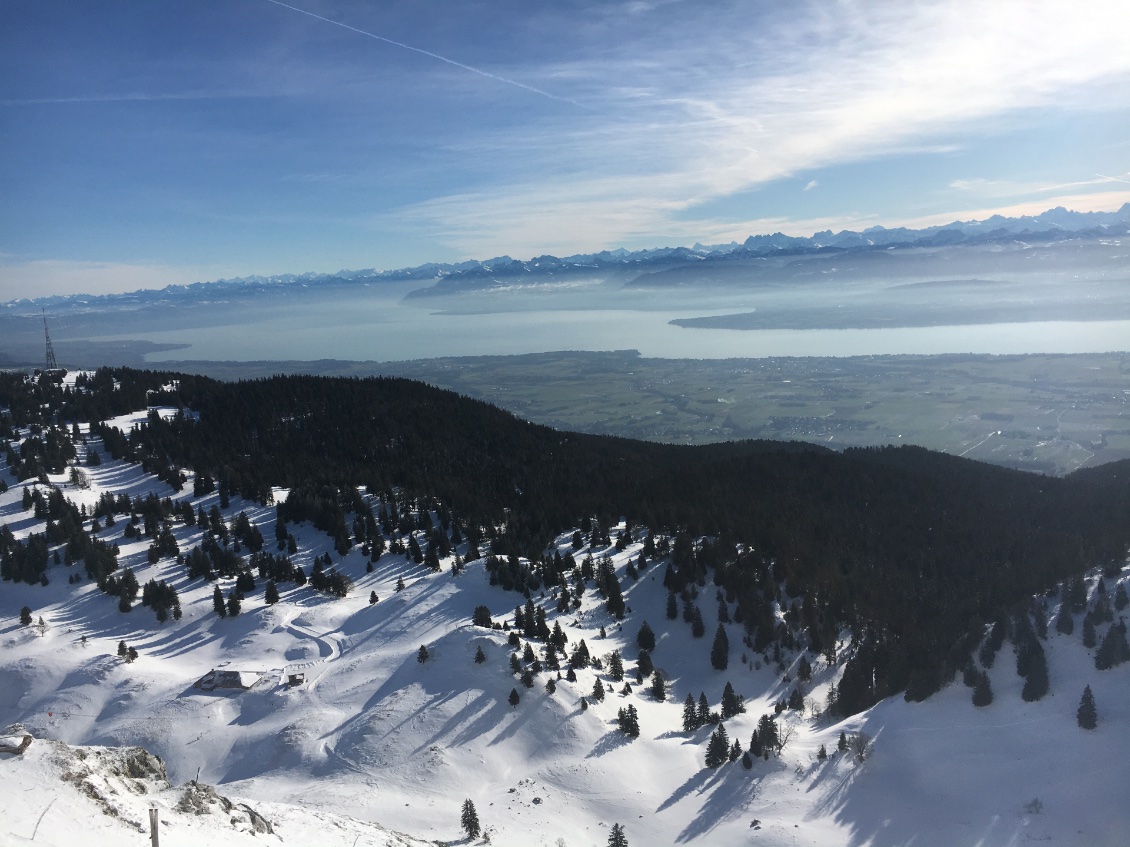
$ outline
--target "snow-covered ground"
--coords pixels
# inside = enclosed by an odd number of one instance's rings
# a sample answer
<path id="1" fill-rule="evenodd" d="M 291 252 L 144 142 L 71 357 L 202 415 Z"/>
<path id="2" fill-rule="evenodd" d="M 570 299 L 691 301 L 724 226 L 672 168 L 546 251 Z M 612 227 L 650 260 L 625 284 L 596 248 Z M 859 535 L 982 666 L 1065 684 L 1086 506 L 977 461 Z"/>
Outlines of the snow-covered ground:
<path id="1" fill-rule="evenodd" d="M 633 692 L 589 667 L 548 693 L 544 671 L 527 690 L 510 670 L 507 632 L 471 626 L 472 610 L 486 604 L 497 621 L 510 620 L 522 596 L 491 586 L 481 560 L 455 575 L 448 559 L 439 574 L 387 552 L 368 574 L 360 550 L 338 557 L 329 538 L 307 525 L 292 526 L 306 572 L 313 557 L 327 552 L 356 585 L 344 600 L 283 583 L 279 604 L 267 606 L 260 579 L 237 617 L 220 619 L 212 609 L 213 583 L 191 580 L 172 559 L 147 564 L 148 539 L 123 540 L 121 520 L 100 537 L 117 539 L 139 582 L 166 579 L 179 593 L 184 617 L 161 624 L 140 604 L 127 614 L 88 580 L 69 585 L 65 565 L 49 568 L 50 586 L 0 583 L 0 728 L 20 721 L 37 740 L 21 755 L 0 755 L 0 843 L 112 845 L 145 842 L 150 804 L 162 809 L 161 844 L 399 844 L 384 828 L 440 843 L 468 843 L 460 828 L 460 807 L 470 797 L 492 845 L 604 845 L 612 823 L 621 823 L 632 845 L 1011 845 L 1033 841 L 1088 847 L 1130 844 L 1130 663 L 1100 673 L 1078 637 L 1050 633 L 1046 643 L 1052 692 L 1037 703 L 1025 703 L 1008 643 L 990 672 L 995 702 L 976 709 L 960 679 L 922 704 L 895 698 L 842 722 L 786 710 L 778 720 L 796 732 L 780 758 L 706 769 L 703 758 L 710 728 L 682 731 L 682 700 L 704 691 L 716 710 L 727 680 L 746 698 L 747 712 L 725 722 L 729 736 L 746 748 L 758 718 L 792 690 L 773 665 L 743 646 L 741 625 L 729 624 L 730 666 L 716 672 L 707 658 L 717 623 L 713 585 L 700 589 L 707 637 L 694 639 L 686 622 L 666 619 L 662 566 L 650 566 L 634 584 L 623 572 L 640 545 L 609 549 L 631 610 L 621 628 L 590 589 L 579 613 L 556 614 L 552 597 L 533 597 L 569 635 L 568 651 L 582 638 L 594 657 L 620 650 Z M 59 780 L 79 754 L 50 742 L 72 745 L 140 745 L 162 759 L 173 786 L 196 779 L 253 808 L 274 825 L 274 834 L 254 834 L 228 814 L 196 816 L 173 811 L 184 791 L 151 780 L 142 794 L 121 779 L 113 816 L 76 783 Z M 93 505 L 103 490 L 171 495 L 167 485 L 107 456 L 101 467 L 85 468 L 91 487 L 75 488 L 64 474 L 51 479 L 77 504 Z M 669 680 L 668 699 L 659 704 L 635 680 L 636 634 L 645 619 L 658 637 L 653 659 Z M 44 527 L 19 505 L 23 487 L 1 469 L 11 489 L 0 497 L 0 519 L 20 538 Z M 259 681 L 247 691 L 201 691 L 192 684 L 212 669 L 252 673 Z M 244 511 L 273 540 L 275 509 L 233 499 L 227 518 Z M 869 734 L 874 744 L 865 761 L 835 751 L 840 732 Z M 1084 686 L 1090 684 L 1099 709 L 1098 729 L 1082 730 L 1074 718 Z M 839 669 L 815 660 L 811 698 L 819 705 Z M 616 729 L 617 710 L 631 703 L 638 709 L 641 735 L 633 741 Z M 200 541 L 200 529 L 177 527 L 182 553 Z M 599 674 L 610 693 L 582 709 Z M 19 624 L 18 613 L 25 604 L 45 626 Z M 116 656 L 120 640 L 140 653 L 132 664 Z M 302 685 L 287 687 L 286 672 L 303 671 Z M 191 501 L 209 510 L 217 496 Z M 512 688 L 522 696 L 517 707 L 507 701 Z M 192 480 L 176 498 L 191 498 Z M 572 530 L 559 539 L 564 554 Z"/>

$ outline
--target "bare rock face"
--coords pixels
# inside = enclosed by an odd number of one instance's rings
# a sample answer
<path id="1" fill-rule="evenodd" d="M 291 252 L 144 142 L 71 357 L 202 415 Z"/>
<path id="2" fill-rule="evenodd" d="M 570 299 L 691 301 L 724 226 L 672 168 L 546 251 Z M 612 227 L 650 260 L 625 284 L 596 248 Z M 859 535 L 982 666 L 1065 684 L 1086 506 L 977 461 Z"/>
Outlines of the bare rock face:
<path id="1" fill-rule="evenodd" d="M 217 793 L 214 787 L 193 781 L 184 785 L 184 792 L 176 807 L 177 811 L 185 814 L 208 815 L 222 815 L 227 817 L 232 827 L 241 831 L 248 831 L 258 834 L 273 834 L 273 826 L 256 811 L 245 804 L 237 804 Z"/>
<path id="2" fill-rule="evenodd" d="M 33 740 L 33 736 L 27 731 L 23 725 L 18 723 L 8 726 L 0 736 L 0 754 L 7 754 L 20 755 L 29 747 Z"/>

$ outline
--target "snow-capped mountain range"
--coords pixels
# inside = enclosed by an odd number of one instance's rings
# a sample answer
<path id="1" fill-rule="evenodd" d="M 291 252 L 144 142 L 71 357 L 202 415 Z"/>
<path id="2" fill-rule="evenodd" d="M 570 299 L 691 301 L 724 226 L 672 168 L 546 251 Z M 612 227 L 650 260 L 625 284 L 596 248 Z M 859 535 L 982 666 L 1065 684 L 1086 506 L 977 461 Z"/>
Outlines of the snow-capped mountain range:
<path id="1" fill-rule="evenodd" d="M 563 257 L 544 255 L 521 261 L 508 256 L 454 263 L 427 263 L 413 268 L 345 270 L 336 272 L 249 276 L 110 295 L 72 295 L 13 300 L 0 305 L 8 315 L 37 314 L 42 308 L 54 311 L 131 308 L 162 303 L 193 302 L 236 294 L 299 292 L 314 287 L 354 286 L 417 280 L 426 284 L 409 296 L 419 297 L 441 295 L 501 281 L 558 281 L 563 277 L 598 273 L 624 276 L 626 281 L 636 275 L 689 265 L 728 267 L 743 259 L 815 255 L 915 247 L 938 248 L 1012 242 L 1019 238 L 1028 242 L 1052 241 L 1067 238 L 1095 238 L 1124 235 L 1130 232 L 1130 202 L 1113 212 L 1079 212 L 1058 207 L 1037 215 L 1012 218 L 996 215 L 981 221 L 961 221 L 920 229 L 871 227 L 862 231 L 818 232 L 807 238 L 779 233 L 751 236 L 741 243 L 658 248 L 629 251 L 623 248 Z"/>

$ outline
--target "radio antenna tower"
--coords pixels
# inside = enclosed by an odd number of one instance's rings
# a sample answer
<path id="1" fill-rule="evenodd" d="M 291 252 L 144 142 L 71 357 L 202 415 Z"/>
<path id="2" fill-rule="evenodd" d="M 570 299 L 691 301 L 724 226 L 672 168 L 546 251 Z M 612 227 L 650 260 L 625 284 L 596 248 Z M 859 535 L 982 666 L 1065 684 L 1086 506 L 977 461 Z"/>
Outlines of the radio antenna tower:
<path id="1" fill-rule="evenodd" d="M 46 369 L 48 372 L 58 370 L 58 366 L 49 333 L 44 309 L 43 314 L 43 318 L 46 346 Z"/>

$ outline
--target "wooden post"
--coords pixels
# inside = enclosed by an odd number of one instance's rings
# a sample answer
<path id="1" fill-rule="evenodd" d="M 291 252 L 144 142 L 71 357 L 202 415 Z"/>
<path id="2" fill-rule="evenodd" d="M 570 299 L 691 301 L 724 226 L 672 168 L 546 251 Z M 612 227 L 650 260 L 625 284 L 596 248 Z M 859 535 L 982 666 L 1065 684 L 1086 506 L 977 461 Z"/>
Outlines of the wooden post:
<path id="1" fill-rule="evenodd" d="M 158 829 L 159 819 L 159 813 L 157 808 L 149 808 L 150 827 L 151 843 L 152 847 L 159 847 L 159 833 Z"/>

